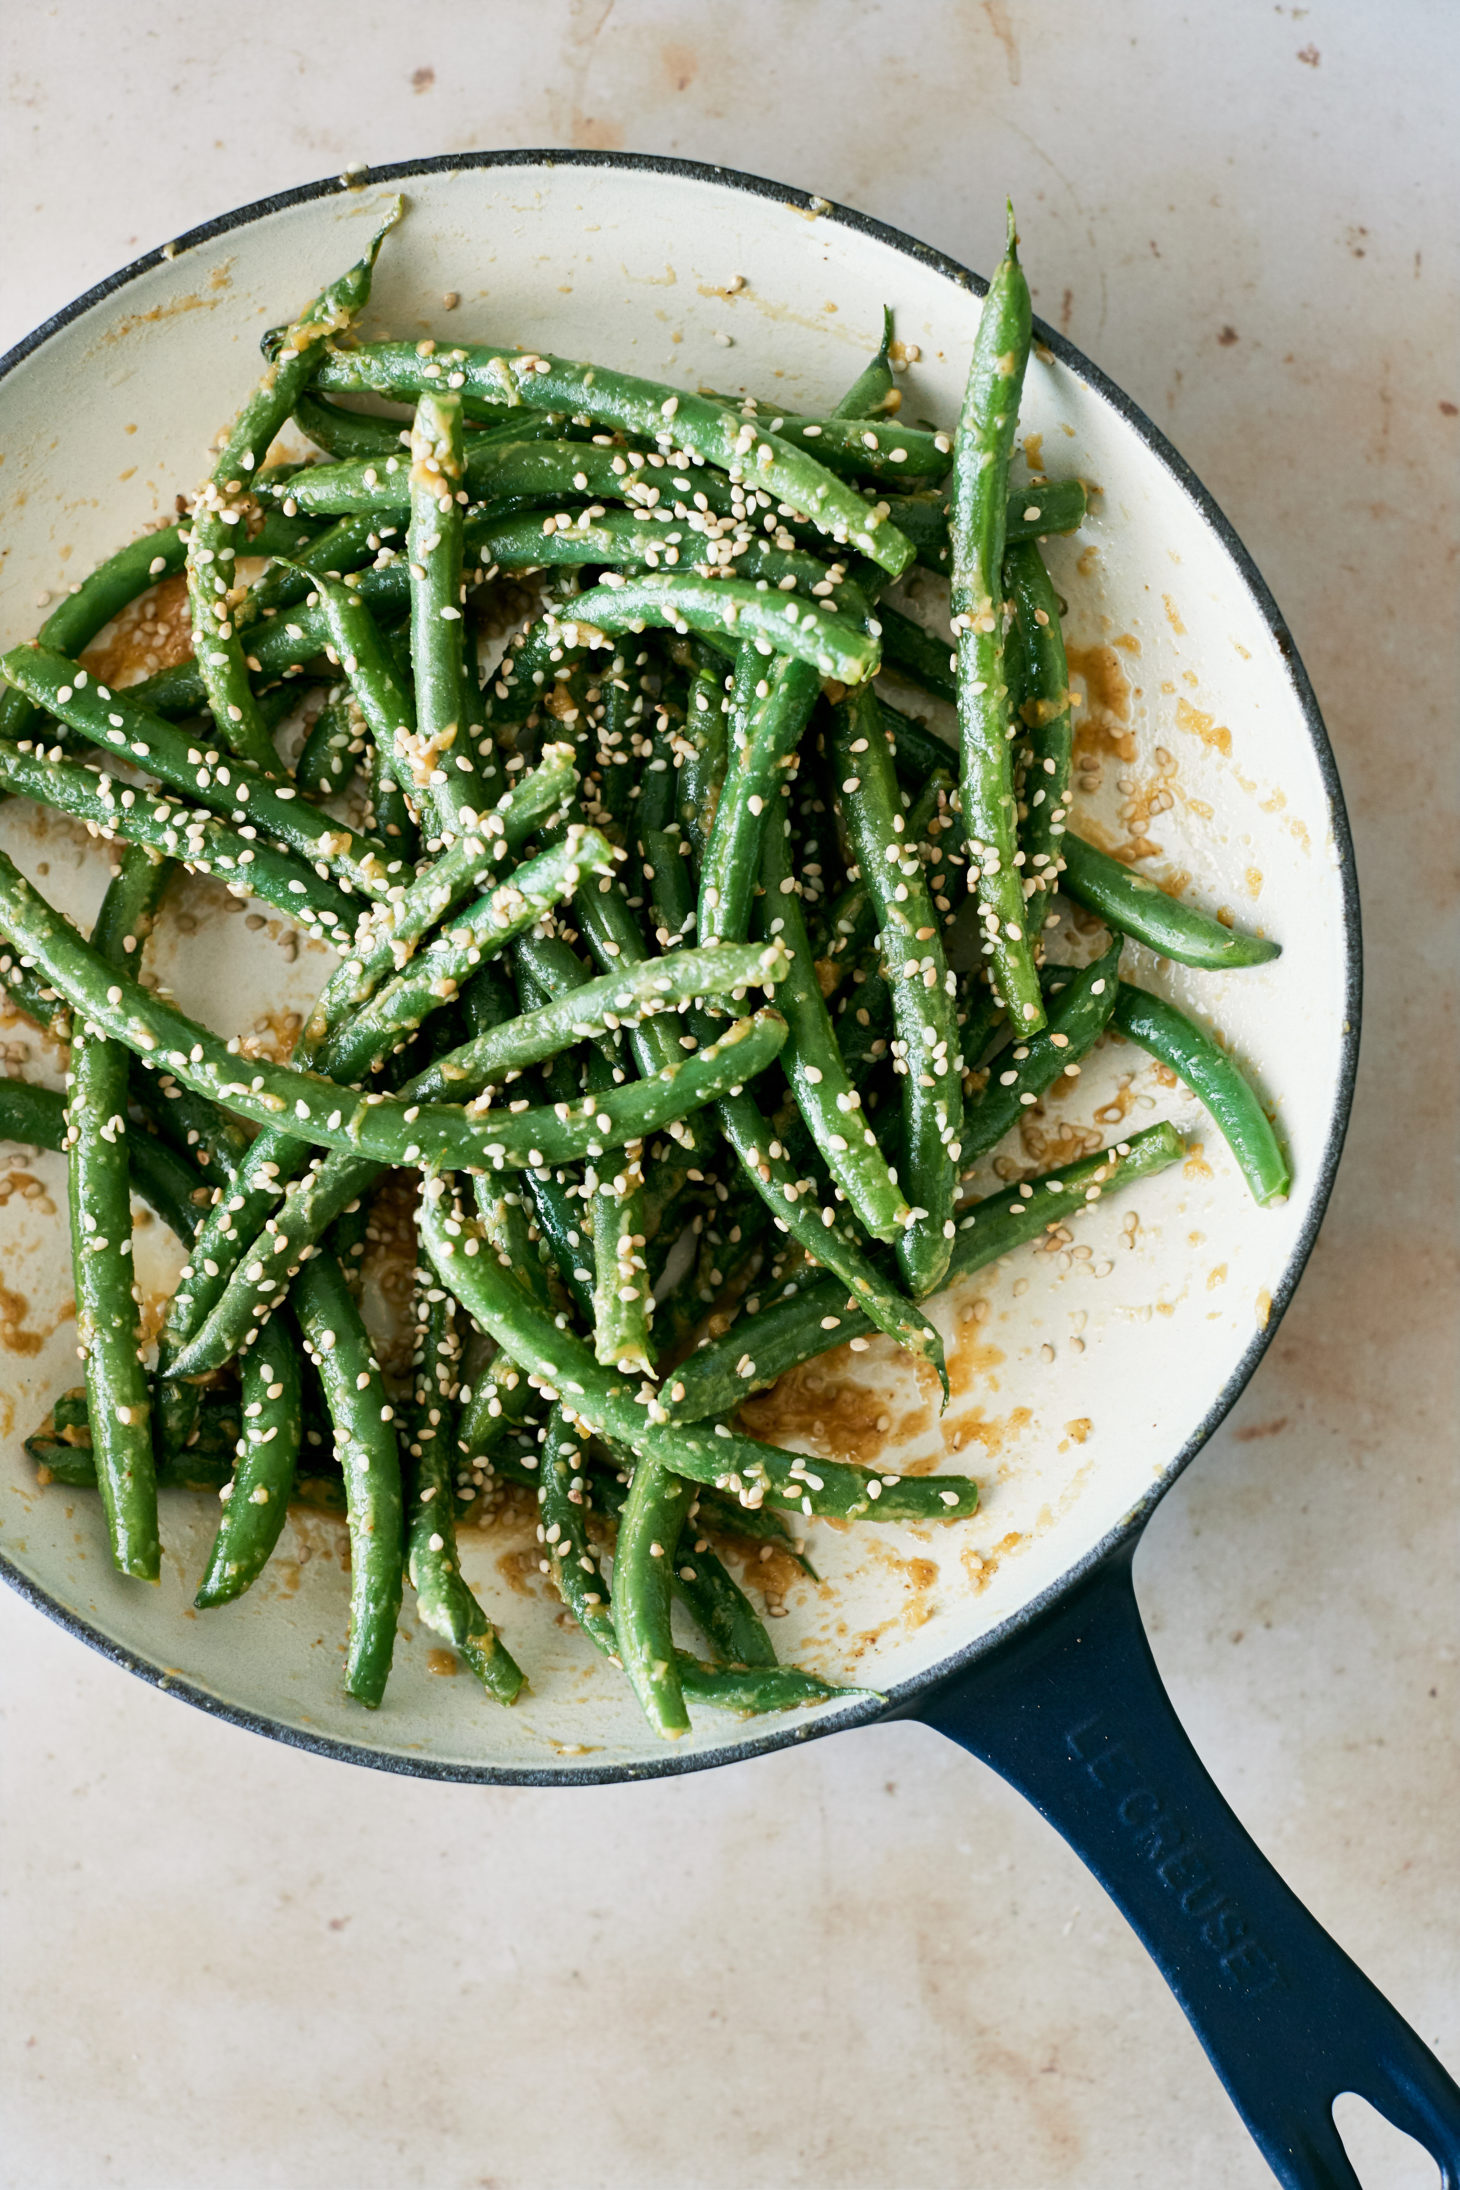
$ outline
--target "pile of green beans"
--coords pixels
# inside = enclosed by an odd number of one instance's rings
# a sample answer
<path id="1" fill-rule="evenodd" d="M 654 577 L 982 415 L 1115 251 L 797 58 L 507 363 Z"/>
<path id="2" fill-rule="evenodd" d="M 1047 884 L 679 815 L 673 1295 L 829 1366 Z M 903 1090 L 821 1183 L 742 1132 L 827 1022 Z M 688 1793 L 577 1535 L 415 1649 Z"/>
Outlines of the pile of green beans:
<path id="1" fill-rule="evenodd" d="M 815 1459 L 745 1434 L 739 1402 L 827 1350 L 882 1334 L 948 1388 L 934 1295 L 1183 1155 L 1169 1124 L 972 1202 L 969 1173 L 1110 1030 L 1147 1048 L 1205 1103 L 1262 1203 L 1288 1191 L 1287 1162 L 1259 1096 L 1221 1042 L 1119 972 L 1126 937 L 1193 968 L 1255 967 L 1277 949 L 1170 897 L 1074 834 L 1063 613 L 1041 547 L 1085 517 L 1080 482 L 1010 480 L 1031 316 L 1014 234 L 984 306 L 957 431 L 903 424 L 891 313 L 876 357 L 823 418 L 669 387 L 609 367 L 486 346 L 357 339 L 393 206 L 361 261 L 265 343 L 269 369 L 223 438 L 189 515 L 111 556 L 0 668 L 0 794 L 47 805 L 120 851 L 89 939 L 0 853 L 0 976 L 13 1007 L 73 1046 L 65 1091 L 0 1080 L 0 1135 L 66 1155 L 83 1389 L 63 1394 L 27 1445 L 46 1479 L 97 1487 L 116 1566 L 146 1579 L 160 1572 L 159 1486 L 216 1493 L 221 1513 L 195 1601 L 205 1611 L 240 1598 L 267 1568 L 294 1500 L 342 1511 L 351 1536 L 346 1691 L 370 1708 L 384 1698 L 404 1596 L 505 1706 L 528 1682 L 464 1574 L 460 1530 L 511 1495 L 534 1502 L 541 1570 L 592 1648 L 621 1667 L 657 1733 L 682 1736 L 694 1706 L 757 1713 L 850 1694 L 778 1655 L 721 1553 L 739 1544 L 801 1564 L 806 1520 L 950 1523 L 977 1510 L 978 1484 Z M 180 870 L 215 876 L 338 954 L 286 1063 L 245 1056 L 145 977 L 145 945 Z M 193 660 L 118 692 L 81 659 L 112 616 L 177 572 L 188 578 Z M 397 1375 L 361 1308 L 382 1183 L 414 1176 L 414 1359 Z M 154 1349 L 144 1345 L 132 1264 L 132 1196 L 145 1198 L 186 1256 Z M 954 650 L 881 595 L 915 562 L 949 584 Z M 1085 966 L 1045 962 L 1061 891 L 1103 920 L 1109 937 Z M 883 665 L 959 710 L 957 755 L 876 688 Z M 542 597 L 484 676 L 481 613 L 507 575 Z M 266 469 L 268 449 L 290 419 L 319 457 Z M 364 396 L 412 406 L 410 423 L 353 406 Z M 675 1605 L 701 1637 L 690 1652 L 670 1624 Z M 287 738 L 302 694 L 325 703 Z M 971 900 L 974 971 L 955 902 Z"/>

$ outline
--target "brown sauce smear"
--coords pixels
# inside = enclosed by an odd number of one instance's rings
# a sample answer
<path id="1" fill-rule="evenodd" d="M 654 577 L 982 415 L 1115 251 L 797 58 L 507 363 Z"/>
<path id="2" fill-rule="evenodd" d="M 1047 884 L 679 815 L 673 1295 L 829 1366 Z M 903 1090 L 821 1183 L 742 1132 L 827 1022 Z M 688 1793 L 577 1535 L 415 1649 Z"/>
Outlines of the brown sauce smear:
<path id="1" fill-rule="evenodd" d="M 120 690 L 160 671 L 187 661 L 192 655 L 190 616 L 185 575 L 180 573 L 159 582 L 126 606 L 80 657 L 84 665 L 100 682 Z"/>
<path id="2" fill-rule="evenodd" d="M 812 1450 L 865 1465 L 875 1464 L 892 1429 L 894 1392 L 840 1379 L 855 1358 L 845 1345 L 786 1372 L 774 1386 L 742 1403 L 738 1419 L 748 1433 L 765 1441 L 806 1443 Z"/>
<path id="3" fill-rule="evenodd" d="M 65 1302 L 47 1329 L 41 1330 L 30 1329 L 26 1320 L 30 1310 L 29 1298 L 0 1283 L 0 1350 L 26 1358 L 38 1356 L 48 1339 L 67 1321 L 75 1319 L 75 1300 Z"/>

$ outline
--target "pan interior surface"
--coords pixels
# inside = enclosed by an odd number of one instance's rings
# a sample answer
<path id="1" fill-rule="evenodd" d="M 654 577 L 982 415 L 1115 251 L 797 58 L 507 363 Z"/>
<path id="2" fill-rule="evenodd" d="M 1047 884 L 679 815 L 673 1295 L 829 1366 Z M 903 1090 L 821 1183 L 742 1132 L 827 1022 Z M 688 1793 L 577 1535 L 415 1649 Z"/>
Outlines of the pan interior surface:
<path id="1" fill-rule="evenodd" d="M 1025 1250 L 938 1300 L 955 1394 L 943 1416 L 884 1343 L 811 1366 L 750 1406 L 755 1430 L 809 1452 L 976 1474 L 984 1499 L 974 1520 L 939 1529 L 805 1524 L 820 1587 L 779 1558 L 746 1570 L 783 1657 L 881 1693 L 901 1691 L 1016 1616 L 1150 1501 L 1237 1394 L 1309 1245 L 1341 1133 L 1353 1041 L 1345 831 L 1323 737 L 1281 630 L 1221 524 L 1131 411 L 1077 362 L 1038 351 L 1025 384 L 1021 437 L 1034 466 L 1097 488 L 1083 530 L 1049 545 L 1079 694 L 1080 828 L 1169 887 L 1281 940 L 1281 959 L 1240 974 L 1192 973 L 1131 948 L 1125 968 L 1223 1034 L 1272 1105 L 1296 1180 L 1287 1204 L 1259 1211 L 1205 1113 L 1142 1052 L 1111 1040 L 995 1154 L 985 1189 L 1171 1117 L 1193 1141 L 1188 1161 L 1079 1217 L 1049 1252 Z M 743 1723 L 706 1711 L 672 1752 L 653 1739 L 620 1675 L 594 1658 L 548 1591 L 524 1516 L 463 1535 L 464 1567 L 530 1678 L 513 1711 L 490 1704 L 406 1610 L 387 1702 L 368 1714 L 339 1691 L 345 1614 L 344 1531 L 332 1518 L 297 1512 L 264 1579 L 238 1605 L 201 1616 L 190 1605 L 217 1515 L 209 1498 L 164 1492 L 161 1586 L 126 1583 L 109 1567 L 96 1500 L 37 1480 L 21 1441 L 77 1379 L 61 1158 L 6 1149 L 0 1157 L 0 1553 L 17 1584 L 144 1674 L 283 1738 L 344 1748 L 390 1769 L 555 1779 L 714 1761 L 848 1721 L 849 1706 Z M 920 355 L 903 380 L 903 417 L 952 427 L 980 304 L 936 256 L 787 195 L 690 169 L 546 159 L 406 175 L 409 216 L 382 256 L 366 332 L 517 343 L 812 412 L 834 403 L 877 345 L 884 303 Z M 375 186 L 260 209 L 151 264 L 55 325 L 0 383 L 6 538 L 3 643 L 31 635 L 38 595 L 67 585 L 197 484 L 210 440 L 257 376 L 257 338 L 356 255 L 386 193 Z M 330 961 L 271 915 L 190 880 L 171 899 L 151 960 L 185 1009 L 261 1045 L 317 990 Z M 61 907 L 88 921 L 101 897 L 106 861 L 71 824 L 11 802 L 0 807 L 0 842 Z M 6 1070 L 59 1083 L 60 1057 L 24 1020 L 8 1021 Z M 155 1223 L 139 1235 L 138 1268 L 149 1299 L 161 1300 L 181 1258 Z"/>

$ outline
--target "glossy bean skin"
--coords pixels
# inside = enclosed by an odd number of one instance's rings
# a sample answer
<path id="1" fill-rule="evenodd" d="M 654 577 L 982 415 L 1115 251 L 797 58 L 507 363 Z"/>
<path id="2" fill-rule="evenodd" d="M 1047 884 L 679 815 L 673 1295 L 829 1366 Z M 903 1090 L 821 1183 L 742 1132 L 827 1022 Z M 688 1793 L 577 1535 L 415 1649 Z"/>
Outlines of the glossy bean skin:
<path id="1" fill-rule="evenodd" d="M 0 670 L 14 684 L 101 751 L 138 764 L 174 792 L 237 825 L 252 825 L 276 844 L 327 870 L 342 886 L 368 899 L 385 899 L 393 883 L 385 847 L 322 814 L 289 785 L 277 783 L 244 763 L 195 742 L 184 726 L 165 720 L 136 698 L 140 685 L 122 693 L 103 686 L 62 657 L 23 647 L 2 658 Z"/>
<path id="2" fill-rule="evenodd" d="M 1196 1093 L 1223 1134 L 1259 1206 L 1269 1206 L 1285 1199 L 1292 1184 L 1289 1164 L 1259 1096 L 1235 1059 L 1174 1005 L 1124 980 L 1119 986 L 1112 1019 L 1119 1031 L 1158 1058 Z"/>
<path id="3" fill-rule="evenodd" d="M 737 1325 L 680 1364 L 666 1391 L 671 1419 L 686 1423 L 718 1416 L 751 1391 L 766 1388 L 786 1371 L 854 1339 L 867 1337 L 876 1329 L 864 1312 L 848 1306 L 845 1292 L 830 1278 L 818 1278 L 782 1302 L 764 1306 L 749 1327 Z M 1160 1124 L 1130 1138 L 1128 1155 L 1109 1150 L 1053 1171 L 1026 1195 L 1018 1185 L 977 1203 L 961 1217 L 947 1281 L 951 1285 L 1024 1245 L 1037 1243 L 1052 1227 L 1139 1179 L 1154 1175 L 1185 1156 L 1186 1144 L 1172 1126 Z M 739 1367 L 752 1333 L 756 1357 L 754 1379 L 745 1379 Z"/>
<path id="4" fill-rule="evenodd" d="M 890 1242 L 901 1237 L 912 1220 L 908 1201 L 892 1175 L 874 1133 L 861 1117 L 861 1098 L 845 1067 L 824 1002 L 792 868 L 791 823 L 780 798 L 767 821 L 761 871 L 763 893 L 758 910 L 763 935 L 786 946 L 791 971 L 776 994 L 791 1031 L 781 1060 L 799 1109 L 831 1173 L 844 1192 L 859 1221 L 874 1238 Z"/>
<path id="5" fill-rule="evenodd" d="M 1017 644 L 1009 650 L 1015 667 L 1013 699 L 1024 763 L 1024 789 L 1020 807 L 1019 842 L 1025 856 L 1024 876 L 1036 885 L 1027 907 L 1027 926 L 1036 937 L 1045 922 L 1045 907 L 1058 884 L 1069 813 L 1073 732 L 1067 661 L 1061 625 L 1060 602 L 1035 542 L 1006 543 L 1004 563 L 1005 590 L 1013 606 Z"/>
<path id="6" fill-rule="evenodd" d="M 1215 970 L 1261 965 L 1280 955 L 1280 946 L 1270 939 L 1237 931 L 1181 899 L 1171 897 L 1154 881 L 1129 869 L 1071 832 L 1062 839 L 1064 867 L 1059 886 L 1121 932 L 1161 955 L 1190 966 Z"/>
<path id="7" fill-rule="evenodd" d="M 923 1297 L 941 1282 L 951 1252 L 953 1203 L 962 1125 L 962 1057 L 956 1010 L 956 985 L 941 944 L 941 927 L 916 850 L 907 845 L 893 759 L 872 694 L 850 695 L 833 712 L 832 750 L 841 806 L 860 871 L 876 911 L 883 970 L 892 994 L 901 1085 L 902 1136 L 899 1175 L 915 1214 L 898 1241 L 898 1265 L 914 1297 Z"/>
<path id="8" fill-rule="evenodd" d="M 281 1535 L 299 1459 L 303 1427 L 299 1362 L 294 1331 L 276 1325 L 269 1344 L 256 1349 L 243 1363 L 240 1388 L 242 1429 L 237 1448 L 237 1464 L 204 1575 L 193 1602 L 201 1610 L 234 1601 L 250 1587 L 271 1557 Z"/>
<path id="9" fill-rule="evenodd" d="M 404 1553 L 403 1502 L 400 1459 L 394 1420 L 371 1344 L 337 1259 L 322 1253 L 309 1263 L 294 1287 L 293 1302 L 306 1352 L 320 1373 L 333 1426 L 336 1456 L 343 1471 L 351 1551 L 349 1628 L 344 1684 L 347 1693 L 370 1708 L 380 1705 L 389 1675 L 402 1596 Z"/>
<path id="10" fill-rule="evenodd" d="M 319 352 L 332 337 L 345 331 L 368 302 L 375 260 L 386 233 L 401 216 L 401 200 L 396 200 L 359 263 L 320 293 L 302 315 L 287 328 L 272 363 L 225 435 L 221 452 L 195 498 L 188 534 L 187 571 L 194 655 L 222 744 L 270 777 L 284 773 L 250 681 L 246 645 L 236 618 L 243 594 L 236 575 L 238 545 L 247 546 L 247 502 L 267 450 L 311 379 Z"/>
<path id="11" fill-rule="evenodd" d="M 1018 852 L 1013 767 L 1014 724 L 1004 655 L 1003 574 L 1009 465 L 1018 421 L 1019 398 L 1030 341 L 1030 294 L 1018 261 L 1011 209 L 1007 250 L 983 303 L 955 447 L 949 510 L 951 556 L 950 585 L 956 647 L 961 753 L 960 782 L 963 824 L 970 854 L 969 886 L 977 891 L 985 950 L 995 991 L 1016 1023 L 1036 1033 L 1045 1016 L 1026 919 Z"/>
<path id="12" fill-rule="evenodd" d="M 996 1055 L 985 1090 L 965 1106 L 962 1134 L 963 1161 L 970 1164 L 988 1152 L 1016 1125 L 1022 1109 L 1031 1106 L 1061 1075 L 1070 1074 L 1098 1039 L 1116 1006 L 1121 940 L 1118 936 L 1099 960 L 1071 975 L 1040 1034 L 1027 1037 L 1016 1030 L 1012 1047 Z"/>
<path id="13" fill-rule="evenodd" d="M 480 1234 L 444 1197 L 428 1190 L 422 1213 L 422 1237 L 441 1278 L 473 1316 L 540 1383 L 560 1393 L 578 1420 L 590 1429 L 630 1444 L 640 1459 L 658 1460 L 670 1473 L 734 1490 L 748 1505 L 765 1501 L 841 1518 L 954 1519 L 976 1509 L 978 1487 L 965 1477 L 887 1478 L 841 1462 L 815 1461 L 733 1433 L 721 1422 L 710 1432 L 672 1427 L 652 1390 L 647 1400 L 597 1363 L 583 1342 L 542 1315 L 481 1248 Z"/>
<path id="14" fill-rule="evenodd" d="M 690 1729 L 671 1626 L 673 1557 L 694 1496 L 693 1486 L 659 1462 L 642 1455 L 636 1461 L 626 1502 L 620 1514 L 615 1554 L 612 1610 L 618 1653 L 650 1725 L 664 1739 L 677 1739 Z"/>
<path id="15" fill-rule="evenodd" d="M 417 1326 L 412 1401 L 406 1436 L 408 1468 L 406 1563 L 421 1620 L 456 1648 L 488 1693 L 509 1706 L 521 1691 L 524 1677 L 461 1573 L 451 1478 L 460 1351 L 450 1298 L 435 1282 L 429 1266 L 418 1269 L 415 1305 Z"/>
<path id="16" fill-rule="evenodd" d="M 413 401 L 424 387 L 441 381 L 492 401 L 594 417 L 611 426 L 688 451 L 720 469 L 754 479 L 836 541 L 843 539 L 896 576 L 911 562 L 911 550 L 896 529 L 810 454 L 804 434 L 796 445 L 764 431 L 722 403 L 602 367 L 473 345 L 423 362 L 412 344 L 376 344 L 330 354 L 315 378 L 322 391 L 361 390 Z M 438 368 L 428 377 L 425 364 Z"/>
<path id="17" fill-rule="evenodd" d="M 150 1388 L 143 1361 L 132 1257 L 131 1179 L 126 1122 L 128 1060 L 125 1048 L 84 1022 L 73 1031 L 66 1141 L 77 1344 L 84 1368 L 96 1471 L 114 1564 L 125 1574 L 154 1581 L 161 1570 Z M 169 877 L 169 865 L 144 849 L 129 849 L 103 900 L 93 933 L 93 949 L 101 966 L 115 969 L 129 962 L 140 972 L 141 951 Z"/>

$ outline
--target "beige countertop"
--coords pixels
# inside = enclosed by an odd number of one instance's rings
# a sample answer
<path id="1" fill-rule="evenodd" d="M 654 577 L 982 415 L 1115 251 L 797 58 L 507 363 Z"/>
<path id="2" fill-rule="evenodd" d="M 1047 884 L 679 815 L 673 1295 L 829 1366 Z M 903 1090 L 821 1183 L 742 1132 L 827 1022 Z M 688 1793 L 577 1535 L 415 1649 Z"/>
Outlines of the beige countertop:
<path id="1" fill-rule="evenodd" d="M 1454 1250 L 1455 445 L 1460 434 L 1455 299 L 1457 15 L 1438 0 L 1176 10 L 1163 0 L 887 5 L 860 0 L 540 0 L 531 8 L 325 0 L 225 14 L 191 0 L 71 1 L 10 11 L 0 75 L 6 239 L 0 338 L 7 343 L 137 252 L 235 205 L 359 161 L 498 145 L 622 146 L 723 162 L 822 191 L 989 268 L 1006 189 L 1017 201 L 1037 306 L 1148 409 L 1225 507 L 1281 602 L 1328 718 L 1357 838 L 1368 947 L 1367 1021 L 1357 1109 L 1331 1214 L 1296 1302 L 1251 1390 L 1152 1523 L 1136 1573 L 1164 1676 L 1216 1779 L 1293 1885 L 1431 2043 L 1460 2064 Z M 461 1789 L 349 1771 L 248 1737 L 144 1688 L 0 1592 L 4 1861 L 0 2184 L 35 2190 L 571 2190 L 798 2184 L 840 2190 L 983 2184 L 1016 2190 L 1257 2190 L 1270 2180 L 1160 1980 L 1109 1903 L 1051 1831 L 996 1779 L 924 1729 L 897 1725 L 688 1780 L 569 1793 Z M 1429 2163 L 1360 2128 L 1366 2190 L 1433 2184 Z"/>

